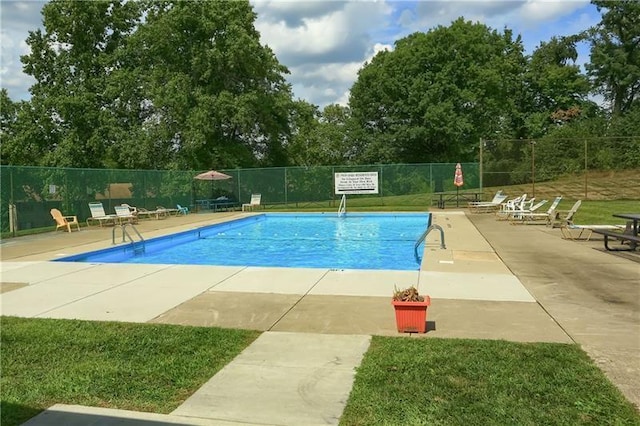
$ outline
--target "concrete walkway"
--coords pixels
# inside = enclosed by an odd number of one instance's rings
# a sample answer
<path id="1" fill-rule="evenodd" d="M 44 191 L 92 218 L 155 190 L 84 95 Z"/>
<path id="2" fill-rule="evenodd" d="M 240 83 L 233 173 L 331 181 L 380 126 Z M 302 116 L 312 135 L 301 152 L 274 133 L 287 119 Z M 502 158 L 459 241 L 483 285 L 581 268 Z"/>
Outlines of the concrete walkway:
<path id="1" fill-rule="evenodd" d="M 434 222 L 444 227 L 447 249 L 440 249 L 439 235 L 429 235 L 420 272 L 157 265 L 112 265 L 48 262 L 56 257 L 111 246 L 111 228 L 18 238 L 0 244 L 2 287 L 0 302 L 3 315 L 164 323 L 261 329 L 265 333 L 169 416 L 70 406 L 55 406 L 31 420 L 28 424 L 87 424 L 91 418 L 102 424 L 136 424 L 135 419 L 171 424 L 337 424 L 352 385 L 355 369 L 367 349 L 370 335 L 398 336 L 389 298 L 394 288 L 413 285 L 432 297 L 427 334 L 412 337 L 454 337 L 580 343 L 633 403 L 640 404 L 640 295 L 638 262 L 600 251 L 601 241 L 586 243 L 561 240 L 559 231 L 540 226 L 514 226 L 495 220 L 492 215 L 466 215 L 461 211 L 434 212 Z M 148 238 L 230 219 L 240 213 L 217 213 L 140 222 L 138 229 Z M 246 413 L 246 400 L 259 409 Z"/>

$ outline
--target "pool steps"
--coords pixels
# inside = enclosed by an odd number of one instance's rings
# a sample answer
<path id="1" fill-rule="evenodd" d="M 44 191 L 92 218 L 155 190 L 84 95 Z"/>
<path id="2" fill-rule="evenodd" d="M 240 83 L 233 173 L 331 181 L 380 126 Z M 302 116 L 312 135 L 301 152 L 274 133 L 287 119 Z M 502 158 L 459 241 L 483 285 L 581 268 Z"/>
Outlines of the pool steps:
<path id="1" fill-rule="evenodd" d="M 122 231 L 122 244 L 129 240 L 134 254 L 140 254 L 145 252 L 145 241 L 144 239 L 138 230 L 133 224 L 129 223 L 125 223 L 119 226 Z M 135 241 L 127 230 L 126 227 L 131 227 L 139 239 L 138 241 Z M 112 233 L 112 245 L 117 244 L 115 236 L 116 230 L 118 226 L 114 226 Z"/>

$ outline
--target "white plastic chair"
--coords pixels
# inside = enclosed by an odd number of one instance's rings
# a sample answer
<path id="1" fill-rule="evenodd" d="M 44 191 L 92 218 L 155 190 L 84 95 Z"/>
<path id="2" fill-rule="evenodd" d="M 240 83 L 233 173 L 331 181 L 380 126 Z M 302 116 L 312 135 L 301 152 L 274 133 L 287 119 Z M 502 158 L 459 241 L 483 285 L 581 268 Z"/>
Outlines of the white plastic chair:
<path id="1" fill-rule="evenodd" d="M 86 219 L 87 226 L 90 226 L 90 222 L 94 221 L 98 222 L 101 227 L 104 224 L 115 224 L 119 216 L 112 214 L 107 215 L 104 210 L 103 206 L 101 202 L 93 202 L 89 204 L 90 211 L 92 216 Z"/>
<path id="2" fill-rule="evenodd" d="M 242 204 L 242 211 L 249 209 L 253 210 L 254 207 L 260 206 L 261 202 L 261 194 L 252 194 L 251 197 L 250 203 L 248 203 Z"/>

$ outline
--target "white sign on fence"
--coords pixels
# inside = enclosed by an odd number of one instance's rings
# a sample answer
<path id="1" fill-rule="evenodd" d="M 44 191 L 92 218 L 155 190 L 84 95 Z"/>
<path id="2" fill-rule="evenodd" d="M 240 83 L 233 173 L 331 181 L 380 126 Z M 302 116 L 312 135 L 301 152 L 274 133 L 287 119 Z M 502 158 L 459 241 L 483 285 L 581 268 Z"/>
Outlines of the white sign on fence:
<path id="1" fill-rule="evenodd" d="M 348 173 L 334 173 L 335 189 L 335 194 L 339 195 L 344 194 L 379 194 L 378 183 L 378 172 L 350 172 Z"/>

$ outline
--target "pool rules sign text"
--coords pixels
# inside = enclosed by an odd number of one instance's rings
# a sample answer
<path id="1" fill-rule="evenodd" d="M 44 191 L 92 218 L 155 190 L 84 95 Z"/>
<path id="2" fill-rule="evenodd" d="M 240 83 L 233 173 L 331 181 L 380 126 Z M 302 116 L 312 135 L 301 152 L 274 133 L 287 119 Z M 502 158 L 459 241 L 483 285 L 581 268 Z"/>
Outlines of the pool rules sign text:
<path id="1" fill-rule="evenodd" d="M 334 173 L 335 189 L 335 194 L 339 195 L 346 194 L 378 194 L 378 172 L 351 172 L 347 173 Z"/>

